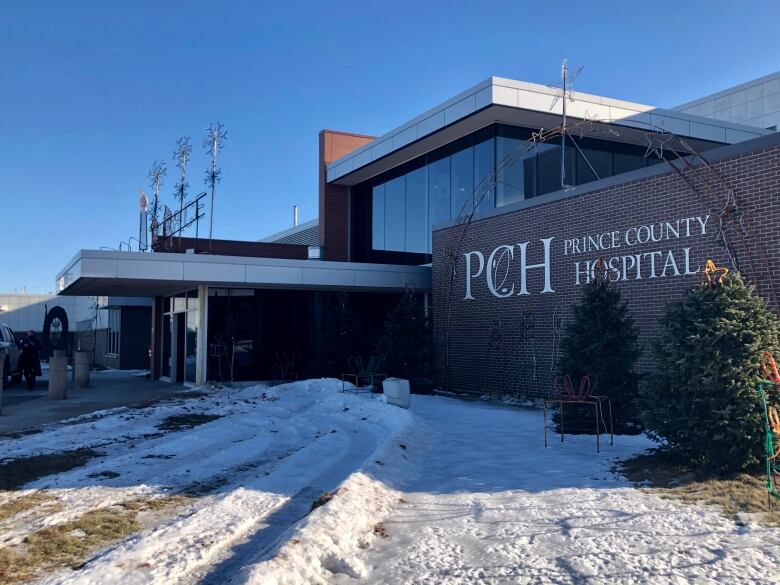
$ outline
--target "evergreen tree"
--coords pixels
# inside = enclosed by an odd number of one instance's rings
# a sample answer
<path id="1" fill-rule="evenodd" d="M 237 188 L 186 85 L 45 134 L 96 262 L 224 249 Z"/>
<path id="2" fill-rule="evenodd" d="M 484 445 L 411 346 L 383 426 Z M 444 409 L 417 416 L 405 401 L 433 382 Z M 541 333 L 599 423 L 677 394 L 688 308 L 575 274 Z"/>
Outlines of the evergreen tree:
<path id="1" fill-rule="evenodd" d="M 408 379 L 414 391 L 426 390 L 431 382 L 431 363 L 432 343 L 431 328 L 423 306 L 415 297 L 412 291 L 408 291 L 400 298 L 398 303 L 389 313 L 384 323 L 383 332 L 376 344 L 376 352 L 382 359 L 382 366 L 388 375 Z"/>
<path id="2" fill-rule="evenodd" d="M 347 293 L 338 293 L 326 309 L 323 327 L 323 342 L 322 353 L 324 360 L 327 374 L 335 376 L 350 372 L 348 361 L 350 357 L 364 355 L 365 339 L 363 328 L 358 314 L 354 311 Z"/>
<path id="3" fill-rule="evenodd" d="M 733 472 L 749 468 L 761 461 L 764 445 L 764 418 L 756 388 L 761 377 L 760 358 L 762 351 L 776 351 L 779 345 L 777 320 L 751 286 L 746 284 L 738 274 L 702 283 L 689 292 L 685 300 L 669 307 L 662 323 L 662 333 L 655 347 L 657 374 L 642 392 L 643 421 L 651 437 L 665 442 L 669 450 L 687 462 L 713 473 Z M 772 400 L 778 399 L 777 392 L 773 391 Z"/>
<path id="4" fill-rule="evenodd" d="M 572 320 L 568 323 L 561 344 L 560 374 L 570 376 L 573 385 L 578 388 L 582 376 L 589 375 L 596 384 L 593 393 L 611 398 L 615 432 L 634 433 L 639 432 L 637 400 L 638 396 L 638 376 L 635 370 L 635 364 L 640 354 L 638 343 L 638 334 L 619 289 L 609 278 L 609 272 L 602 270 L 583 286 L 581 300 L 574 305 Z M 567 404 L 565 415 L 567 429 L 590 432 L 594 428 L 592 407 L 572 407 Z"/>

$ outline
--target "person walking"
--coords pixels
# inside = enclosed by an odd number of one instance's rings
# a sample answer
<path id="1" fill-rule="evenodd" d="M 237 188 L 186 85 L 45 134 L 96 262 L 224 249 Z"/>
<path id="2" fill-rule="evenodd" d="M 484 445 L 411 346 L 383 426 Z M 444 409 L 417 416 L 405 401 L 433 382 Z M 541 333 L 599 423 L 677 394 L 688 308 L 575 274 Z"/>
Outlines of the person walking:
<path id="1" fill-rule="evenodd" d="M 27 383 L 28 391 L 35 390 L 36 378 L 42 375 L 40 359 L 41 344 L 33 331 L 28 331 L 25 339 L 18 343 L 18 345 L 22 352 L 19 361 L 19 368 L 22 372 Z"/>

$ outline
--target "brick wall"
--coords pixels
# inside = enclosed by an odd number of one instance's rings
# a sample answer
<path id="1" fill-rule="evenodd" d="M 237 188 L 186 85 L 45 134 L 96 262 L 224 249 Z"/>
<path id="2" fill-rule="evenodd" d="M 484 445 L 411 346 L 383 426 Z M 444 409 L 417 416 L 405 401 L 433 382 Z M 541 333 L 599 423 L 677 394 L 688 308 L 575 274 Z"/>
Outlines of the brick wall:
<path id="1" fill-rule="evenodd" d="M 350 196 L 349 187 L 341 185 L 330 184 L 326 183 L 326 165 L 371 141 L 375 137 L 328 130 L 322 130 L 319 137 L 319 240 L 324 249 L 325 259 L 339 261 L 349 261 L 349 220 Z"/>
<path id="2" fill-rule="evenodd" d="M 740 233 L 738 220 L 728 234 L 743 274 L 756 283 L 758 291 L 776 307 L 780 282 L 780 147 L 775 140 L 750 151 L 680 174 L 668 167 L 664 174 L 631 180 L 631 174 L 624 183 L 562 198 L 473 222 L 469 228 L 451 227 L 433 233 L 433 291 L 435 360 L 438 382 L 452 390 L 475 393 L 520 391 L 534 396 L 548 392 L 558 344 L 554 317 L 570 320 L 571 306 L 580 295 L 576 281 L 575 262 L 617 257 L 615 276 L 640 331 L 643 353 L 639 367 L 646 372 L 653 367 L 651 345 L 667 303 L 680 299 L 701 276 L 684 273 L 685 251 L 688 247 L 689 272 L 694 271 L 710 257 L 719 265 L 732 265 L 724 247 L 718 243 L 719 218 L 727 201 L 730 187 L 748 214 L 744 217 L 745 235 Z M 544 262 L 543 238 L 553 238 L 550 243 L 551 292 L 543 294 L 544 269 L 527 269 L 527 295 L 520 295 L 520 243 L 527 242 L 527 266 Z M 570 240 L 610 232 L 601 241 L 609 246 L 613 231 L 620 248 L 576 253 Z M 466 300 L 466 252 L 479 251 L 485 256 L 485 272 L 471 280 L 473 300 Z M 636 228 L 642 226 L 642 240 L 654 222 L 658 242 L 636 243 Z M 685 234 L 685 218 L 707 218 L 703 235 L 697 219 L 690 220 L 691 235 Z M 493 267 L 488 265 L 491 252 L 500 245 L 512 246 L 513 259 L 505 248 L 495 255 Z M 496 292 L 508 298 L 496 298 L 488 288 L 486 273 L 493 273 Z M 447 253 L 458 260 L 451 288 Z M 683 233 L 678 238 L 663 222 L 676 226 L 681 218 Z M 623 269 L 623 255 L 639 260 L 640 275 L 627 258 Z M 668 251 L 672 252 L 680 277 L 668 263 Z M 478 272 L 478 256 L 472 255 L 472 274 Z M 655 278 L 650 262 L 656 260 Z M 579 242 L 580 250 L 592 242 Z"/>

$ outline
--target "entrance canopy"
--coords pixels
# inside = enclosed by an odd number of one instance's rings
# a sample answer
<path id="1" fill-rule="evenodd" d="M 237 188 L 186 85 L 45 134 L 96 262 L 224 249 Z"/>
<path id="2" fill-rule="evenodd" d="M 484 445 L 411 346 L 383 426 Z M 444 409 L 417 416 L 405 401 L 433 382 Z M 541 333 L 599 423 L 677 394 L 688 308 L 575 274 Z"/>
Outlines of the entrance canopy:
<path id="1" fill-rule="evenodd" d="M 238 287 L 314 290 L 355 290 L 385 292 L 402 291 L 406 285 L 413 285 L 418 292 L 429 292 L 431 288 L 431 266 L 407 266 L 342 262 L 167 253 L 122 252 L 98 250 L 81 250 L 67 265 L 57 277 L 56 289 L 59 294 L 87 296 L 100 295 L 143 296 L 165 296 L 200 285 Z"/>

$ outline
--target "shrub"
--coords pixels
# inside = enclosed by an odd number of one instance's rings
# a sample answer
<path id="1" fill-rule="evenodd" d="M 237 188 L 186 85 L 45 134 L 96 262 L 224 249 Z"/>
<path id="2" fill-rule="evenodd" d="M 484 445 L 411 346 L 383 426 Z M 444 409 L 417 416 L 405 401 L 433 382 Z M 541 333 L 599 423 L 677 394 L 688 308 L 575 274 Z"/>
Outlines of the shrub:
<path id="1" fill-rule="evenodd" d="M 398 303 L 388 314 L 383 327 L 383 331 L 376 345 L 376 353 L 382 358 L 382 366 L 388 375 L 408 379 L 413 389 L 418 392 L 427 390 L 431 383 L 431 366 L 432 340 L 430 323 L 421 304 L 412 292 L 407 292 L 400 298 Z"/>
<path id="2" fill-rule="evenodd" d="M 593 375 L 597 384 L 593 393 L 607 396 L 612 400 L 613 418 L 616 432 L 635 433 L 639 431 L 637 402 L 638 396 L 638 376 L 634 368 L 640 354 L 637 331 L 618 287 L 603 273 L 597 275 L 582 287 L 581 300 L 573 306 L 573 316 L 566 328 L 561 344 L 560 374 L 570 376 L 575 389 L 584 375 Z M 567 406 L 565 415 L 567 428 L 593 432 L 593 408 Z"/>
<path id="3" fill-rule="evenodd" d="M 702 283 L 689 292 L 685 300 L 670 306 L 662 323 L 662 332 L 655 346 L 657 372 L 642 392 L 643 419 L 650 437 L 664 441 L 670 452 L 713 474 L 744 470 L 756 465 L 762 458 L 764 430 L 763 410 L 756 391 L 760 377 L 760 356 L 763 350 L 775 352 L 778 348 L 778 322 L 763 301 L 739 275 L 724 277 L 721 283 Z"/>

